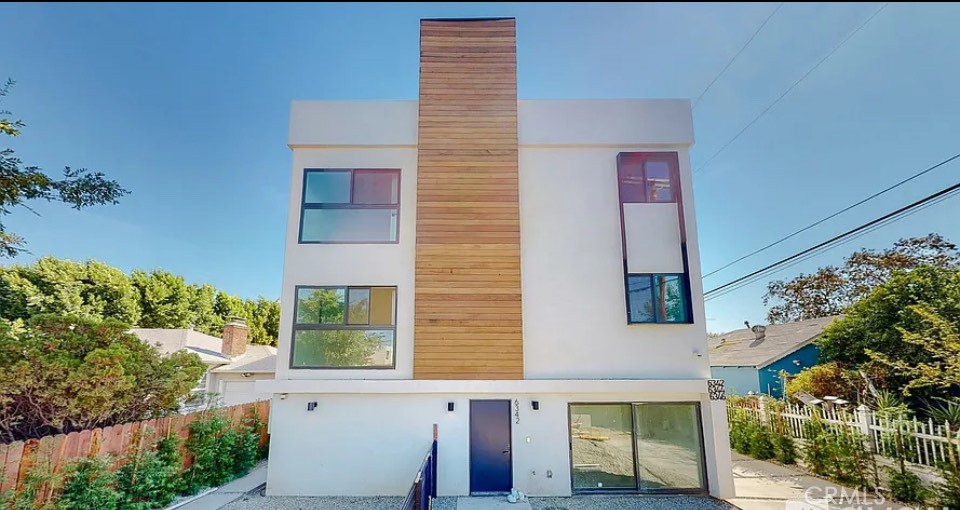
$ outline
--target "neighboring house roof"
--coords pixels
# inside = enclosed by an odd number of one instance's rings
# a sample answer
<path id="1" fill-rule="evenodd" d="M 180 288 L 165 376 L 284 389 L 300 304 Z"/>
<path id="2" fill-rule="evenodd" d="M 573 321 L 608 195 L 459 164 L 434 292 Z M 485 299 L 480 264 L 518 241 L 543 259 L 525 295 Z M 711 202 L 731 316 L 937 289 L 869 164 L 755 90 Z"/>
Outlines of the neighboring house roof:
<path id="1" fill-rule="evenodd" d="M 741 329 L 722 334 L 718 337 L 709 339 L 709 350 L 710 366 L 746 366 L 760 368 L 770 364 L 810 344 L 821 335 L 825 327 L 843 316 L 833 316 L 782 324 L 766 325 L 765 337 L 758 341 L 754 332 L 749 329 Z"/>
<path id="2" fill-rule="evenodd" d="M 277 349 L 274 347 L 256 344 L 249 344 L 244 354 L 234 359 L 230 364 L 216 368 L 212 372 L 223 373 L 237 372 L 242 373 L 274 373 L 276 369 L 276 363 Z"/>
<path id="3" fill-rule="evenodd" d="M 231 359 L 221 353 L 222 345 L 222 339 L 188 329 L 158 329 L 136 328 L 129 331 L 145 342 L 158 347 L 161 353 L 168 354 L 182 350 L 197 354 L 206 365 L 220 365 L 230 363 Z"/>

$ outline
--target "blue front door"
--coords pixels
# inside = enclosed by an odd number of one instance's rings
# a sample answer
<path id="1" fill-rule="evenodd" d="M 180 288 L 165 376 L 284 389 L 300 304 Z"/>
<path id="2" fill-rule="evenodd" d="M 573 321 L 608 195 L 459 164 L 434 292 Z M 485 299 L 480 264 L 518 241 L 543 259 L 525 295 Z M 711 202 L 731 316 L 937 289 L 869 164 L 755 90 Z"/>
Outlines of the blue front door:
<path id="1" fill-rule="evenodd" d="M 471 400 L 470 406 L 470 493 L 494 493 L 509 492 L 512 486 L 511 428 L 510 400 Z"/>

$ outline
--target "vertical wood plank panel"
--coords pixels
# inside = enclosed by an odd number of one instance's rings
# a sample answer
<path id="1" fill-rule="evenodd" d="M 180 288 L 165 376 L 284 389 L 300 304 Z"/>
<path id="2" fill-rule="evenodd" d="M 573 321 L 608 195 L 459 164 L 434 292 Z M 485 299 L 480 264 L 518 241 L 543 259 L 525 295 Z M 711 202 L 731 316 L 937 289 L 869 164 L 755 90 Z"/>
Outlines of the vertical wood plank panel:
<path id="1" fill-rule="evenodd" d="M 515 19 L 490 19 L 486 20 L 421 20 L 421 51 L 418 143 L 418 180 L 414 379 L 523 379 L 519 225 Z"/>

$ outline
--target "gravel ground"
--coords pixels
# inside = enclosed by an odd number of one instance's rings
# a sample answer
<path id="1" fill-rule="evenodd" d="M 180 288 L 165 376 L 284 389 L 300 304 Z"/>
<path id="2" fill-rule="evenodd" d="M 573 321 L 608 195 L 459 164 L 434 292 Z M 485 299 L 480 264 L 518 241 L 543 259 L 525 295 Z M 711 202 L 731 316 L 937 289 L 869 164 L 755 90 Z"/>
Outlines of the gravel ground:
<path id="1" fill-rule="evenodd" d="M 609 496 L 598 495 L 548 498 L 529 498 L 533 510 L 729 510 L 737 508 L 724 502 L 706 497 L 682 496 Z M 368 497 L 362 498 L 340 497 L 271 497 L 250 496 L 225 506 L 220 510 L 392 510 L 396 510 L 402 502 L 402 497 Z M 434 510 L 455 510 L 457 497 L 442 497 L 434 501 Z"/>
<path id="2" fill-rule="evenodd" d="M 588 496 L 533 498 L 529 499 L 533 510 L 632 510 L 636 509 L 649 510 L 733 510 L 737 508 L 725 502 L 707 497 L 684 496 L 616 496 L 592 495 Z"/>
<path id="3" fill-rule="evenodd" d="M 264 497 L 257 495 L 249 495 L 225 506 L 220 510 L 383 510 L 397 510 L 402 505 L 403 497 Z M 438 510 L 455 510 L 457 497 L 442 497 L 434 501 L 433 509 Z"/>

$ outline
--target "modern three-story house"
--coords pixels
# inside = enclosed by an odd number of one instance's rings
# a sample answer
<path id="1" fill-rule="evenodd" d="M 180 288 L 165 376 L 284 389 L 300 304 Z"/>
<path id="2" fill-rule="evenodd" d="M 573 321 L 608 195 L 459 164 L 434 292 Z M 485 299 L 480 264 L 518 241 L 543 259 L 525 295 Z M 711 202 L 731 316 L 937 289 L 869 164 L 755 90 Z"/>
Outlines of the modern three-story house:
<path id="1" fill-rule="evenodd" d="M 257 381 L 257 390 L 273 394 L 268 492 L 273 495 L 404 495 L 438 425 L 440 495 L 495 494 L 515 487 L 530 494 L 559 496 L 583 492 L 700 492 L 728 498 L 733 489 L 721 382 L 710 381 L 694 209 L 688 151 L 694 140 L 688 100 L 517 100 L 515 20 L 422 20 L 419 101 L 296 101 L 292 107 L 289 137 L 293 166 L 282 291 L 280 341 L 275 381 Z"/>

